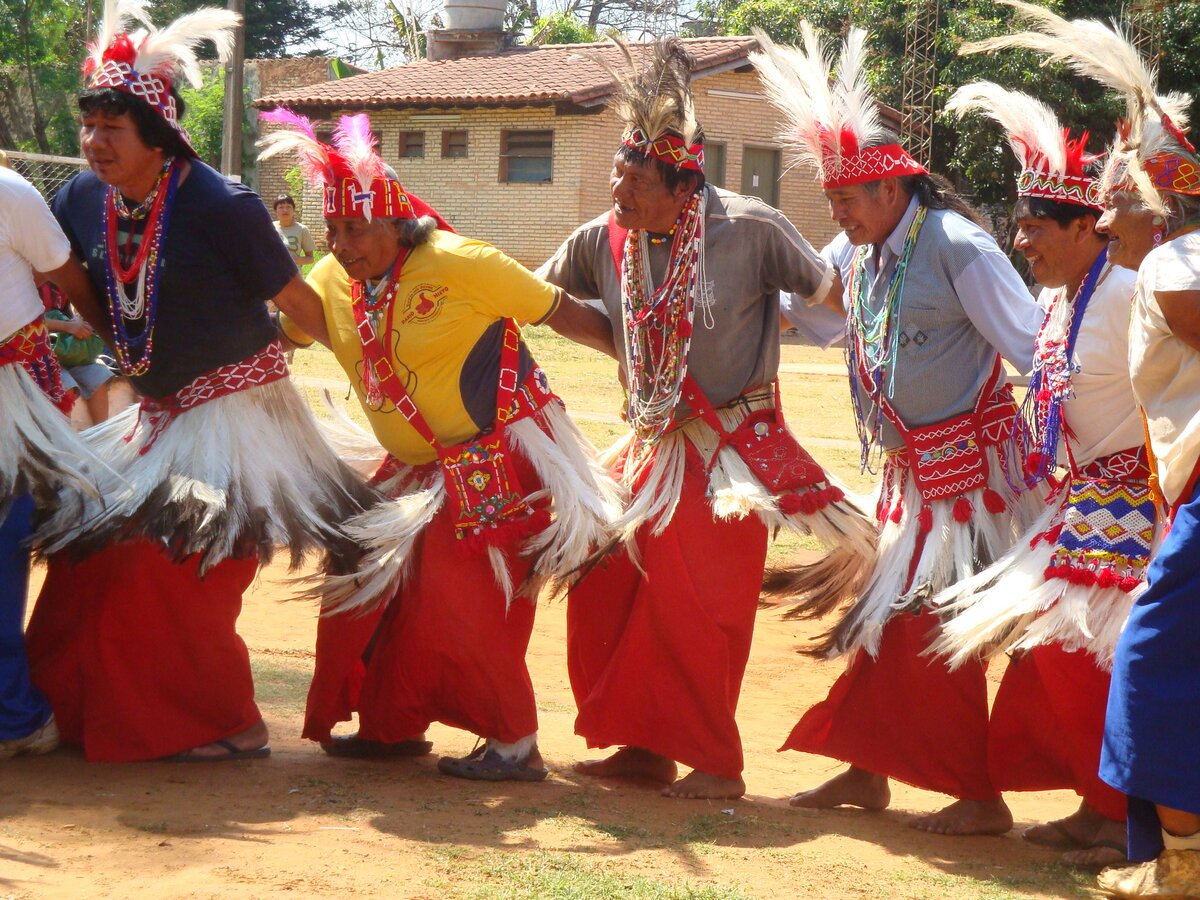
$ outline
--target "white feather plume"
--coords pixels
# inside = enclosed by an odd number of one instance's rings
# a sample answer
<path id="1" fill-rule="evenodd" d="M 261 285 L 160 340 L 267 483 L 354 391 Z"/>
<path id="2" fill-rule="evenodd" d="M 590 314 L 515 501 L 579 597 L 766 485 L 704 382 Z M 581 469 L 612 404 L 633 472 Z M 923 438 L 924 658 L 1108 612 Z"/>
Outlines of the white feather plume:
<path id="1" fill-rule="evenodd" d="M 1043 102 L 1021 92 L 1009 90 L 989 81 L 978 81 L 960 87 L 947 102 L 945 110 L 962 119 L 967 113 L 978 112 L 996 121 L 1004 130 L 1009 143 L 1023 168 L 1028 168 L 1032 157 L 1039 153 L 1045 157 L 1050 172 L 1061 174 L 1065 173 L 1067 156 L 1063 130 L 1054 112 Z"/>
<path id="2" fill-rule="evenodd" d="M 145 9 L 146 0 L 105 0 L 100 22 L 95 41 L 88 46 L 88 56 L 94 67 L 98 69 L 104 64 L 103 55 L 120 33 L 125 33 L 131 21 L 140 21 L 149 26 L 151 25 Z"/>
<path id="3" fill-rule="evenodd" d="M 183 16 L 161 29 L 152 29 L 138 47 L 135 67 L 139 72 L 164 74 L 176 81 L 182 75 L 194 88 L 202 87 L 202 75 L 196 50 L 204 41 L 210 41 L 215 45 L 218 60 L 225 63 L 232 54 L 236 30 L 242 17 L 230 11 L 213 7 L 205 7 Z"/>
<path id="4" fill-rule="evenodd" d="M 849 133 L 860 148 L 878 143 L 884 130 L 876 102 L 866 82 L 866 31 L 852 28 L 842 46 L 836 81 L 831 74 L 832 60 L 820 36 L 808 21 L 800 23 L 801 47 L 779 46 L 761 31 L 755 33 L 762 50 L 751 55 L 751 61 L 759 71 L 767 98 L 782 114 L 784 127 L 779 136 L 791 152 L 791 165 L 810 164 L 820 172 L 839 166 L 843 154 L 842 139 Z"/>

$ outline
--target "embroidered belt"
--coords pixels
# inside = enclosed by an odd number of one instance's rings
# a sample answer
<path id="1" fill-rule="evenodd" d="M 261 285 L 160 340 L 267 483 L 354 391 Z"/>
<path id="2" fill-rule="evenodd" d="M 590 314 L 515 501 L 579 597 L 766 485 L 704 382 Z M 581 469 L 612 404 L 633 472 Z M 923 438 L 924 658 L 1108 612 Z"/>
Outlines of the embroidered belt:
<path id="1" fill-rule="evenodd" d="M 289 373 L 286 358 L 280 342 L 274 341 L 256 354 L 239 362 L 226 365 L 199 376 L 174 394 L 163 398 L 143 397 L 139 407 L 138 419 L 134 429 L 125 439 L 128 443 L 144 421 L 150 430 L 148 439 L 138 452 L 142 456 L 150 449 L 168 425 L 180 414 L 212 400 L 254 387 L 265 385 L 285 378 Z"/>
<path id="2" fill-rule="evenodd" d="M 1096 480 L 1131 481 L 1146 482 L 1151 474 L 1147 451 L 1144 445 L 1139 446 L 1098 458 L 1080 469 L 1076 477 L 1081 479 Z"/>
<path id="3" fill-rule="evenodd" d="M 532 417 L 552 401 L 560 402 L 551 389 L 548 378 L 542 369 L 535 365 L 515 391 L 508 413 L 503 420 L 507 424 Z M 393 493 L 393 497 L 400 495 L 412 484 L 421 482 L 441 468 L 441 462 L 436 460 L 409 467 L 389 452 L 370 480 L 371 485 L 377 487 L 392 478 L 406 466 L 410 471 L 410 475 Z"/>
<path id="4" fill-rule="evenodd" d="M 14 333 L 0 345 L 0 366 L 20 364 L 52 402 L 65 412 L 65 394 L 61 379 L 61 369 L 52 349 L 42 315 Z"/>

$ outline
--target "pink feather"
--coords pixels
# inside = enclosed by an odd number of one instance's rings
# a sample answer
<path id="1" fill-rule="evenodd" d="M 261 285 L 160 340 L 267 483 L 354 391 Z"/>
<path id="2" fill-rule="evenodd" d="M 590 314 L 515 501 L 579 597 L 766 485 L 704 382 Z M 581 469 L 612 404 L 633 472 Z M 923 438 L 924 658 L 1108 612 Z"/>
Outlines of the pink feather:
<path id="1" fill-rule="evenodd" d="M 259 117 L 262 121 L 287 127 L 299 132 L 310 138 L 316 139 L 316 135 L 310 120 L 306 117 L 283 107 L 279 107 L 275 109 L 260 113 Z"/>
<path id="2" fill-rule="evenodd" d="M 382 158 L 374 151 L 378 143 L 371 130 L 369 117 L 365 114 L 340 117 L 333 136 L 334 145 L 349 167 L 362 190 L 368 190 L 373 180 L 384 176 L 384 164 Z"/>

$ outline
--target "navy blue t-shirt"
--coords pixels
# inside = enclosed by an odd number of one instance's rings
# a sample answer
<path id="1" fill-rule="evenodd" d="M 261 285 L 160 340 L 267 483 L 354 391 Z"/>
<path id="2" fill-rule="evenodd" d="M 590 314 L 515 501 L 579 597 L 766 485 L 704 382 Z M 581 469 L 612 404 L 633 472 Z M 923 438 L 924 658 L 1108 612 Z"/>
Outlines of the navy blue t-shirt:
<path id="1" fill-rule="evenodd" d="M 186 179 L 178 188 L 161 253 L 159 290 L 150 372 L 130 379 L 141 393 L 158 398 L 173 394 L 200 375 L 256 354 L 277 336 L 264 302 L 278 294 L 298 271 L 259 196 L 247 187 L 230 181 L 194 158 Z M 105 297 L 105 240 L 103 216 L 106 186 L 89 170 L 73 178 L 54 198 L 52 209 L 68 237 L 77 256 L 84 261 L 101 297 Z"/>

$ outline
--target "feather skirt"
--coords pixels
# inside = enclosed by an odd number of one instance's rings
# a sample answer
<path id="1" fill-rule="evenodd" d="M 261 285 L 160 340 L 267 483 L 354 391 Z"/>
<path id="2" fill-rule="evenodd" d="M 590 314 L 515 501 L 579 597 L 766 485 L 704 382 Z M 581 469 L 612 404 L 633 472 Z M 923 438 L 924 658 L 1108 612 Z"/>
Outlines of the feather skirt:
<path id="1" fill-rule="evenodd" d="M 67 502 L 35 532 L 35 547 L 43 556 L 63 552 L 81 556 L 115 541 L 141 537 L 163 544 L 175 560 L 199 553 L 202 573 L 226 558 L 255 556 L 265 564 L 280 545 L 289 548 L 293 568 L 311 551 L 325 551 L 332 567 L 344 569 L 354 563 L 355 548 L 338 526 L 373 503 L 379 496 L 339 458 L 323 438 L 311 411 L 288 378 L 219 397 L 180 413 L 157 432 L 135 406 L 83 433 L 83 438 L 112 471 L 101 483 L 102 499 L 83 498 L 81 516 Z"/>
<path id="2" fill-rule="evenodd" d="M 989 485 L 954 500 L 924 500 L 909 468 L 887 462 L 877 506 L 880 525 L 877 553 L 864 591 L 822 642 L 822 654 L 832 658 L 864 648 L 872 657 L 877 654 L 884 627 L 894 614 L 928 606 L 932 596 L 982 571 L 1008 551 L 1045 508 L 1046 487 L 1042 486 L 1020 493 L 1008 484 L 996 446 L 986 448 L 989 472 Z M 1004 508 L 990 509 L 986 495 L 1000 498 Z"/>
<path id="3" fill-rule="evenodd" d="M 21 365 L 0 365 L 0 464 L 0 519 L 7 514 L 8 504 L 15 495 L 31 493 L 41 508 L 49 508 L 62 503 L 60 514 L 68 518 L 81 516 L 83 498 L 97 499 L 99 494 L 96 483 L 105 468 L 71 426 L 70 422 L 38 386 Z M 66 495 L 61 501 L 60 492 Z"/>
<path id="4" fill-rule="evenodd" d="M 1045 644 L 1059 644 L 1067 653 L 1086 649 L 1104 669 L 1110 670 L 1116 645 L 1133 604 L 1145 589 L 1145 565 L 1162 538 L 1161 520 L 1139 508 L 1152 504 L 1147 487 L 1112 485 L 1108 489 L 1143 500 L 1132 509 L 1117 499 L 1119 517 L 1104 516 L 1107 534 L 1088 526 L 1087 517 L 1079 513 L 1079 503 L 1072 503 L 1072 492 L 1064 489 L 1027 533 L 1008 552 L 987 569 L 934 596 L 929 603 L 947 618 L 930 652 L 945 656 L 953 668 L 971 659 L 1027 650 Z M 1093 558 L 1130 562 L 1122 553 L 1131 539 L 1145 546 L 1141 558 L 1117 571 L 1102 564 L 1061 566 L 1063 526 L 1074 540 L 1080 532 L 1090 533 L 1093 542 L 1108 545 L 1105 552 L 1087 554 Z"/>
<path id="5" fill-rule="evenodd" d="M 560 587 L 598 549 L 613 542 L 613 528 L 624 506 L 625 493 L 596 460 L 596 451 L 557 401 L 550 401 L 535 414 L 510 423 L 505 427 L 513 448 L 532 464 L 542 487 L 524 497 L 528 504 L 549 504 L 550 523 L 521 542 L 518 553 L 533 560 L 531 576 L 524 584 L 513 585 L 505 549 L 494 545 L 478 552 L 488 552 L 497 586 L 509 603 L 519 596 L 535 602 L 544 586 Z M 398 470 L 378 486 L 388 498 L 345 523 L 344 533 L 361 548 L 364 556 L 356 571 L 348 574 L 329 574 L 320 578 L 304 595 L 320 599 L 323 614 L 347 612 L 363 615 L 391 597 L 402 587 L 417 554 L 421 534 L 446 503 L 447 493 L 441 469 L 436 464 L 416 467 L 400 464 Z M 344 431 L 334 442 L 364 458 L 359 428 L 359 443 L 343 423 L 326 425 Z"/>
<path id="6" fill-rule="evenodd" d="M 697 418 L 663 437 L 650 453 L 637 460 L 632 432 L 613 445 L 602 458 L 620 477 L 633 496 L 628 507 L 616 526 L 617 534 L 633 561 L 639 561 L 635 536 L 640 528 L 649 526 L 652 537 L 661 534 L 673 518 L 681 494 L 689 444 L 710 464 L 708 487 L 714 519 L 725 520 L 757 515 L 773 535 L 782 530 L 817 538 L 830 552 L 818 563 L 794 563 L 774 572 L 769 588 L 774 600 L 803 604 L 814 602 L 835 605 L 856 596 L 863 586 L 869 562 L 875 555 L 876 524 L 827 472 L 825 483 L 809 489 L 812 501 L 799 510 L 762 484 L 732 446 L 719 447 L 716 431 Z M 715 410 L 725 430 L 732 430 L 746 415 L 740 408 Z"/>

